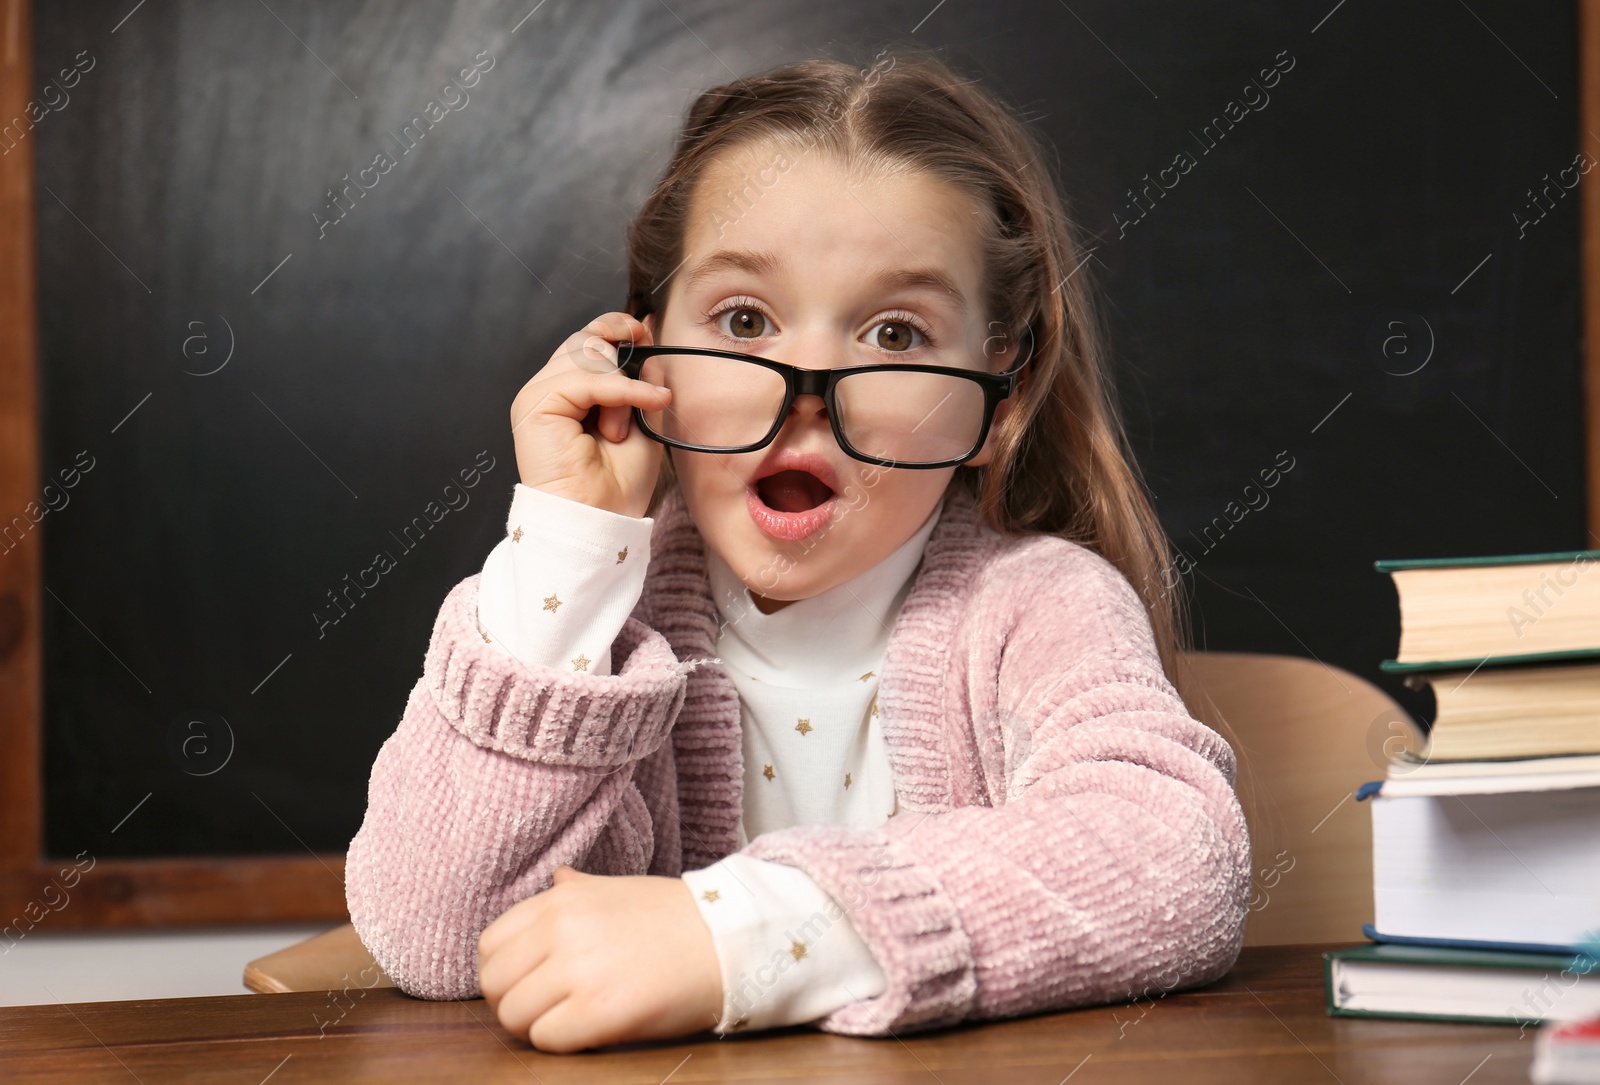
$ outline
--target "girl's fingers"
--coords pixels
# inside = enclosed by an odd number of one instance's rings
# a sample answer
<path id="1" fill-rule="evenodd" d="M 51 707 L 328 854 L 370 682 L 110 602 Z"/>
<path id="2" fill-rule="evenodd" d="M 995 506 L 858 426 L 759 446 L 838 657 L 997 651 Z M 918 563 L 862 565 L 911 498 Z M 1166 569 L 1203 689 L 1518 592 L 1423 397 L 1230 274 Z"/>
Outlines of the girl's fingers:
<path id="1" fill-rule="evenodd" d="M 569 996 L 568 984 L 557 974 L 555 969 L 534 967 L 513 982 L 494 1008 L 498 1019 L 507 1031 L 520 1037 L 530 1037 L 530 1028 L 546 1013 Z"/>
<path id="2" fill-rule="evenodd" d="M 580 368 L 607 373 L 618 371 L 618 350 L 614 343 L 627 341 L 641 346 L 650 342 L 650 333 L 647 325 L 627 313 L 614 312 L 602 315 L 589 323 L 582 331 L 589 334 L 579 345 Z M 632 427 L 631 408 L 635 402 L 616 404 L 601 404 L 597 425 L 598 433 L 610 442 L 619 444 L 625 441 Z M 647 397 L 646 401 L 636 404 L 647 409 L 661 406 L 658 397 L 654 400 Z"/>
<path id="3" fill-rule="evenodd" d="M 617 343 L 639 343 L 648 339 L 648 329 L 636 321 L 598 318 L 568 339 L 560 352 L 573 362 L 575 367 L 591 372 L 606 372 L 617 369 Z"/>
<path id="4" fill-rule="evenodd" d="M 631 406 L 605 406 L 600 409 L 599 424 L 600 431 L 604 437 L 614 443 L 620 443 L 625 440 L 631 427 Z"/>
<path id="5" fill-rule="evenodd" d="M 617 408 L 626 419 L 628 408 L 637 405 L 646 410 L 657 410 L 669 399 L 669 393 L 658 391 L 654 385 L 628 377 L 621 373 L 589 374 L 566 372 L 550 377 L 541 390 L 541 397 L 531 410 L 544 415 L 557 415 L 581 422 L 593 407 Z M 601 421 L 605 422 L 606 414 L 602 410 Z"/>
<path id="6" fill-rule="evenodd" d="M 650 343 L 649 328 L 641 321 L 628 314 L 620 312 L 611 312 L 601 315 L 584 328 L 585 333 L 600 335 L 611 342 L 628 341 L 640 346 Z"/>
<path id="7" fill-rule="evenodd" d="M 553 1054 L 566 1054 L 625 1041 L 630 1038 L 605 1011 L 597 1011 L 591 1000 L 568 995 L 556 1003 L 545 1008 L 525 1032 L 530 1043 L 539 1050 Z"/>
<path id="8" fill-rule="evenodd" d="M 518 938 L 541 921 L 541 914 L 548 910 L 549 898 L 542 893 L 537 893 L 512 905 L 486 927 L 479 937 L 480 960 L 496 953 L 507 943 Z M 552 887 L 583 877 L 583 873 L 567 864 L 560 864 L 552 874 Z"/>
<path id="9" fill-rule="evenodd" d="M 613 373 L 597 380 L 591 380 L 568 389 L 562 389 L 558 394 L 566 396 L 580 419 L 594 406 L 600 406 L 600 423 L 608 436 L 615 433 L 629 420 L 632 406 L 637 406 L 646 411 L 657 410 L 668 401 L 670 394 L 647 382 L 636 380 L 619 373 Z"/>
<path id="10" fill-rule="evenodd" d="M 609 313 L 597 318 L 567 339 L 551 358 L 553 366 L 548 364 L 534 380 L 546 379 L 570 370 L 602 374 L 618 371 L 618 349 L 615 344 L 623 342 L 645 345 L 651 342 L 649 327 L 642 322 L 622 313 Z"/>
<path id="11" fill-rule="evenodd" d="M 601 334 L 589 335 L 580 345 L 579 360 L 579 368 L 595 373 L 611 373 L 619 370 L 617 347 Z"/>
<path id="12" fill-rule="evenodd" d="M 486 997 L 503 1001 L 514 988 L 550 958 L 553 947 L 540 928 L 536 926 L 521 932 L 487 956 L 480 956 L 479 969 L 480 987 Z"/>
<path id="13" fill-rule="evenodd" d="M 480 935 L 478 943 L 481 957 L 494 953 L 506 942 L 534 923 L 538 912 L 544 908 L 545 902 L 536 894 L 513 905 L 490 923 Z"/>

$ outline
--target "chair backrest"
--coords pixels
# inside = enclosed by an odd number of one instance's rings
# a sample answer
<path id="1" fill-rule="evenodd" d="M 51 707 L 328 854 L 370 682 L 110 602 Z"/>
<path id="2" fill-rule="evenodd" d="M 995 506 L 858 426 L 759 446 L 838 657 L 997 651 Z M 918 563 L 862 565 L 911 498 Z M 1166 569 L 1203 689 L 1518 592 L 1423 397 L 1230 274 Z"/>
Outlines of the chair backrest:
<path id="1" fill-rule="evenodd" d="M 245 968 L 244 985 L 258 993 L 284 993 L 310 991 L 341 991 L 354 988 L 393 987 L 394 983 L 377 965 L 358 937 L 352 924 L 348 923 L 252 961 Z"/>
<path id="2" fill-rule="evenodd" d="M 1361 926 L 1373 918 L 1371 816 L 1353 795 L 1364 781 L 1382 779 L 1387 758 L 1403 748 L 1421 749 L 1423 732 L 1402 707 L 1379 688 L 1346 670 L 1297 657 L 1225 652 L 1187 653 L 1176 685 L 1191 713 L 1229 739 L 1239 759 L 1237 791 L 1249 826 L 1252 845 L 1252 889 L 1244 945 L 1269 945 L 1363 940 Z"/>

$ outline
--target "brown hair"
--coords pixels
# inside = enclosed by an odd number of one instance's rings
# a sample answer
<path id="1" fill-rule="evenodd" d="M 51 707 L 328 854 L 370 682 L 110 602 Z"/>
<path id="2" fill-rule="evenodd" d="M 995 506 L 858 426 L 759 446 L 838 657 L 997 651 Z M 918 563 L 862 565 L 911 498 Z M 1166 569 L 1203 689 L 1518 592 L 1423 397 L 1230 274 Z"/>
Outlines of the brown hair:
<path id="1" fill-rule="evenodd" d="M 1117 408 L 1102 313 L 1091 284 L 1079 235 L 1036 139 L 998 98 L 929 55 L 880 57 L 866 70 L 832 58 L 794 62 L 707 90 L 694 100 L 666 169 L 628 231 L 629 311 L 639 318 L 664 309 L 672 273 L 679 267 L 694 184 L 710 162 L 727 149 L 773 140 L 826 150 L 850 164 L 927 171 L 970 195 L 984 215 L 985 304 L 1011 337 L 1031 330 L 1036 344 L 1015 404 L 993 435 L 994 456 L 985 467 L 959 466 L 951 484 L 968 487 L 990 527 L 1007 534 L 1036 532 L 1060 535 L 1096 551 L 1119 569 L 1144 600 L 1166 675 L 1176 683 L 1176 663 L 1189 646 L 1184 600 L 1165 533 L 1143 489 Z M 664 456 L 650 515 L 675 482 L 670 456 Z"/>

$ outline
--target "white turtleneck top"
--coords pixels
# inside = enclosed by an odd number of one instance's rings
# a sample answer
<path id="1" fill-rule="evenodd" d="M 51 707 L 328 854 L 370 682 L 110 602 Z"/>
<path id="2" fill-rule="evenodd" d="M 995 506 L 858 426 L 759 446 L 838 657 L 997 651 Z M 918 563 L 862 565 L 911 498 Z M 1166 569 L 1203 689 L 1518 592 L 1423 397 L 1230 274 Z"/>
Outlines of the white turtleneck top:
<path id="1" fill-rule="evenodd" d="M 942 500 L 915 533 L 883 560 L 845 583 L 766 615 L 757 609 L 742 581 L 712 548 L 706 548 L 710 592 L 721 618 L 716 650 L 741 697 L 744 779 L 739 846 L 766 831 L 801 824 L 881 824 L 898 809 L 875 697 L 887 639 L 942 507 Z M 505 538 L 491 551 L 479 583 L 479 620 L 485 636 L 525 664 L 611 674 L 610 646 L 643 591 L 653 520 L 609 512 L 516 483 Z M 723 979 L 724 1005 L 716 1031 L 773 1027 L 813 1020 L 841 1006 L 882 993 L 885 976 L 839 905 L 799 868 L 735 853 L 705 868 L 681 874 L 712 934 Z"/>

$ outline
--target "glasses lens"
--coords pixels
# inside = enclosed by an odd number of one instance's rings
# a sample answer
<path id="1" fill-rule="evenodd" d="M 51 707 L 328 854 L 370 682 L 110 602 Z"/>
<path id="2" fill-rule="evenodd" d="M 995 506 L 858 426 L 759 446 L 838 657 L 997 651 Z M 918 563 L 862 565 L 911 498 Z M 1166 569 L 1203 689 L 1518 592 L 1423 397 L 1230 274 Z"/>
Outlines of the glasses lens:
<path id="1" fill-rule="evenodd" d="M 671 398 L 664 409 L 642 412 L 648 429 L 665 438 L 715 449 L 736 449 L 759 441 L 773 427 L 786 390 L 782 376 L 770 368 L 734 359 L 685 354 L 663 354 L 644 359 L 639 378 L 671 389 Z"/>
<path id="2" fill-rule="evenodd" d="M 911 371 L 889 370 L 848 375 L 834 389 L 842 429 L 850 445 L 860 452 L 905 463 L 932 463 L 963 457 L 975 449 L 983 423 L 985 396 L 979 383 L 957 376 Z"/>

